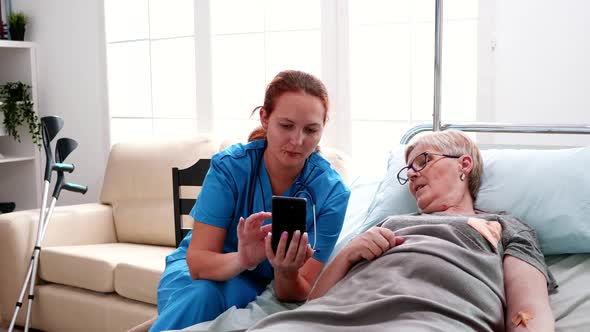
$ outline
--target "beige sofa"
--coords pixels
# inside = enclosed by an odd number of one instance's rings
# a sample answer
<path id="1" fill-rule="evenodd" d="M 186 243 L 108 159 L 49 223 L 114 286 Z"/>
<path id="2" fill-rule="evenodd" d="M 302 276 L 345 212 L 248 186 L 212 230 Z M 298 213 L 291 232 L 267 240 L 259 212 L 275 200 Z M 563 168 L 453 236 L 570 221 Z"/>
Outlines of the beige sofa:
<path id="1" fill-rule="evenodd" d="M 51 219 L 43 244 L 39 268 L 39 281 L 35 291 L 32 326 L 43 331 L 125 331 L 156 315 L 156 291 L 159 278 L 164 268 L 164 258 L 175 248 L 171 172 L 172 167 L 186 168 L 202 158 L 209 158 L 224 145 L 208 135 L 180 141 L 114 145 L 110 153 L 99 203 L 57 207 Z M 38 218 L 38 209 L 0 215 L 0 314 L 3 324 L 9 323 L 14 311 L 15 303 L 27 269 L 36 234 Z M 324 149 L 323 153 L 346 178 L 347 157 L 335 150 Z M 26 306 L 22 307 L 17 323 L 24 326 Z"/>

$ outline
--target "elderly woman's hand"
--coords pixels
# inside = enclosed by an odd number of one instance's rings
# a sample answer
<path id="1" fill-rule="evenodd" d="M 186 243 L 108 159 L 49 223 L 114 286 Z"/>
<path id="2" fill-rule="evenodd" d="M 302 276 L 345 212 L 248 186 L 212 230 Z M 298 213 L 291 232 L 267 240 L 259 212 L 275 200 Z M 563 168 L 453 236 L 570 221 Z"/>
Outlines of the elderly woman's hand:
<path id="1" fill-rule="evenodd" d="M 238 235 L 238 258 L 240 263 L 245 269 L 254 267 L 261 263 L 266 258 L 265 249 L 264 238 L 271 228 L 271 224 L 262 225 L 264 221 L 271 218 L 272 214 L 269 212 L 259 212 L 251 215 L 244 221 L 244 218 L 240 218 L 237 231 Z"/>
<path id="2" fill-rule="evenodd" d="M 313 254 L 313 250 L 308 243 L 308 232 L 301 234 L 299 230 L 296 230 L 293 235 L 287 251 L 286 246 L 288 238 L 288 232 L 283 232 L 279 241 L 276 252 L 273 252 L 271 244 L 271 233 L 268 234 L 266 241 L 266 255 L 276 272 L 283 273 L 290 273 L 295 272 L 301 268 Z"/>
<path id="3" fill-rule="evenodd" d="M 354 264 L 363 259 L 369 260 L 370 261 L 378 257 L 391 248 L 401 244 L 404 242 L 404 238 L 395 236 L 395 233 L 389 229 L 381 227 L 372 227 L 371 229 L 353 239 L 346 247 L 342 249 L 341 254 L 345 256 L 350 264 Z"/>

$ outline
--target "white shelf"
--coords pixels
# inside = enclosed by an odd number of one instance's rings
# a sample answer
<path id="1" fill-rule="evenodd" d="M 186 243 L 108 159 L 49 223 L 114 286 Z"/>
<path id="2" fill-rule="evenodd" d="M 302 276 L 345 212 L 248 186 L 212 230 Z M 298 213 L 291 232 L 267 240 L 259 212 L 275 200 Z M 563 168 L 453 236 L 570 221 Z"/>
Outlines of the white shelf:
<path id="1" fill-rule="evenodd" d="M 20 132 L 22 142 L 18 142 L 6 136 L 5 129 L 0 123 L 0 152 L 3 156 L 0 160 L 0 202 L 4 201 L 15 202 L 18 210 L 37 208 L 40 204 L 39 199 L 41 195 L 40 188 L 42 182 L 39 152 L 37 146 L 33 143 L 26 126 L 22 127 Z M 16 41 L 0 40 L 0 83 L 21 81 L 31 86 L 31 97 L 33 104 L 33 109 L 38 115 L 37 82 L 37 57 L 36 53 L 37 47 L 36 43 L 28 41 Z"/>
<path id="2" fill-rule="evenodd" d="M 16 157 L 4 156 L 4 158 L 0 157 L 0 164 L 4 163 L 8 163 L 33 160 L 36 158 L 32 156 L 28 157 Z"/>
<path id="3" fill-rule="evenodd" d="M 0 40 L 0 48 L 20 48 L 27 49 L 34 48 L 36 44 L 34 42 L 24 41 L 3 40 Z"/>

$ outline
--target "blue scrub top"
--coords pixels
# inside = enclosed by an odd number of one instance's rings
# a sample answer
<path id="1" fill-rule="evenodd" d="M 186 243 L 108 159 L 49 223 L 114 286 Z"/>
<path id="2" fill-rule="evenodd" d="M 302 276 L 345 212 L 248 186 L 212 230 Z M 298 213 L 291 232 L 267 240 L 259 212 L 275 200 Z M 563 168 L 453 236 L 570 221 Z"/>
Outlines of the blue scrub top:
<path id="1" fill-rule="evenodd" d="M 246 218 L 253 213 L 264 211 L 271 211 L 272 190 L 269 177 L 262 157 L 265 147 L 265 140 L 257 140 L 246 144 L 235 144 L 214 155 L 200 194 L 190 214 L 196 221 L 226 229 L 227 234 L 224 245 L 224 253 L 236 252 L 238 247 L 237 227 L 240 217 Z M 281 195 L 307 198 L 307 230 L 310 243 L 313 247 L 314 232 L 311 196 L 316 206 L 317 240 L 315 248 L 321 250 L 312 257 L 324 264 L 330 256 L 341 230 L 350 194 L 350 190 L 335 169 L 319 153 L 314 152 L 307 160 L 303 169 L 293 184 Z M 186 252 L 193 232 L 189 232 L 178 247 L 167 259 L 168 263 L 178 259 L 186 259 Z M 273 270 L 270 261 L 266 260 L 253 271 L 255 275 L 269 280 L 273 278 Z M 263 223 L 268 224 L 272 220 L 268 220 Z"/>

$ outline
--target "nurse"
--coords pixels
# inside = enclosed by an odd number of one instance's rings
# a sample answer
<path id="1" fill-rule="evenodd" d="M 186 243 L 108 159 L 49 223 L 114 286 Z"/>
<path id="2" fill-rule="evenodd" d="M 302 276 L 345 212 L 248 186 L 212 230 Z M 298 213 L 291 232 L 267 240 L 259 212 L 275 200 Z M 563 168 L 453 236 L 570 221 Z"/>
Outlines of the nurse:
<path id="1" fill-rule="evenodd" d="M 191 212 L 194 222 L 193 230 L 185 237 L 178 248 L 166 258 L 166 266 L 158 288 L 158 307 L 159 315 L 150 331 L 180 329 L 204 321 L 212 320 L 232 306 L 244 307 L 263 291 L 270 281 L 274 279 L 274 287 L 278 298 L 283 301 L 306 301 L 312 285 L 332 251 L 341 230 L 350 192 L 340 176 L 318 152 L 318 147 L 328 115 L 328 98 L 326 89 L 322 82 L 310 74 L 298 71 L 283 71 L 277 75 L 267 87 L 263 106 L 258 107 L 261 126 L 251 133 L 248 144 L 236 144 L 214 155 L 200 194 Z M 285 253 L 286 233 L 282 235 L 276 254 L 270 248 L 271 199 L 273 195 L 302 197 L 307 199 L 307 233 L 295 233 Z"/>

